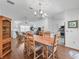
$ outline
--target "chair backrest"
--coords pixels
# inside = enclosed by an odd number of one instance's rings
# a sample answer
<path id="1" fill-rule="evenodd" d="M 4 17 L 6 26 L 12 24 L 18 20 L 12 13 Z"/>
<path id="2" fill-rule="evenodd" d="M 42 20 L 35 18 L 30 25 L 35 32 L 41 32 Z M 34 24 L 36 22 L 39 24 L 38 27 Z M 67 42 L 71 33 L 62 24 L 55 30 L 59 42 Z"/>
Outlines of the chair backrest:
<path id="1" fill-rule="evenodd" d="M 16 37 L 19 38 L 20 36 L 19 32 L 17 30 L 16 32 Z"/>
<path id="2" fill-rule="evenodd" d="M 39 35 L 45 38 L 50 38 L 50 32 L 39 32 Z"/>
<path id="3" fill-rule="evenodd" d="M 27 33 L 27 38 L 28 50 L 28 54 L 29 56 L 32 52 L 33 54 L 33 52 L 35 48 L 35 43 L 34 38 L 32 33 Z"/>
<path id="4" fill-rule="evenodd" d="M 35 42 L 33 37 L 31 35 L 30 37 L 29 35 L 28 40 L 29 47 L 33 49 L 34 48 L 34 44 Z"/>
<path id="5" fill-rule="evenodd" d="M 46 38 L 50 38 L 50 32 L 44 32 L 44 37 Z"/>
<path id="6" fill-rule="evenodd" d="M 53 50 L 53 53 L 55 53 L 57 49 L 58 41 L 59 41 L 61 36 L 60 37 L 60 32 L 57 32 L 57 33 L 54 38 Z"/>
<path id="7" fill-rule="evenodd" d="M 27 35 L 26 35 L 29 46 L 30 47 L 34 45 L 34 38 L 32 33 L 30 32 L 28 32 Z"/>
<path id="8" fill-rule="evenodd" d="M 40 37 L 41 36 L 44 36 L 44 32 L 39 32 Z"/>

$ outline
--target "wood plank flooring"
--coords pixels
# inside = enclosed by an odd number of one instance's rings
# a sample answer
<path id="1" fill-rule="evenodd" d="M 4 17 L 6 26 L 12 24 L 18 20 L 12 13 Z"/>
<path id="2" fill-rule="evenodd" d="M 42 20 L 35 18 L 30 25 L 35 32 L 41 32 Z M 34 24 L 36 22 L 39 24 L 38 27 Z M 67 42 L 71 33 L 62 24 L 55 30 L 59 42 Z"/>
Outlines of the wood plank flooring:
<path id="1" fill-rule="evenodd" d="M 3 59 L 30 59 L 26 56 L 26 57 L 24 57 L 24 52 L 23 51 L 24 51 L 24 43 L 20 43 L 19 45 L 16 39 L 15 40 L 12 40 L 12 52 L 4 57 Z M 58 59 L 76 59 L 76 58 L 79 59 L 78 56 L 77 57 L 74 56 L 79 54 L 79 52 L 75 50 L 63 46 L 61 46 L 60 45 L 58 46 L 57 54 L 58 54 Z M 75 51 L 73 52 L 73 51 Z M 76 53 L 75 52 L 76 52 Z M 30 58 L 31 59 L 31 58 Z M 40 58 L 41 59 L 41 58 Z"/>
<path id="2" fill-rule="evenodd" d="M 4 57 L 4 59 L 24 59 L 24 52 L 23 54 L 24 48 L 24 43 L 18 44 L 17 40 L 15 39 L 16 40 L 12 40 L 12 52 Z"/>

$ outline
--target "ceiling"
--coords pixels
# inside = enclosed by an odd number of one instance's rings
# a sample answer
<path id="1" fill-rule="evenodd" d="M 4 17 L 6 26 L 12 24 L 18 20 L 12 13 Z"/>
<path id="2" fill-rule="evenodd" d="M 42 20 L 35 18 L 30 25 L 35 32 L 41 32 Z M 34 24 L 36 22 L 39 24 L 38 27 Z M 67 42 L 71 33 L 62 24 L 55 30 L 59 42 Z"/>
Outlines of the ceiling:
<path id="1" fill-rule="evenodd" d="M 34 11 L 38 10 L 40 8 L 38 3 L 41 2 L 42 4 L 42 10 L 47 13 L 49 17 L 51 17 L 56 14 L 64 11 L 76 8 L 79 8 L 79 0 L 9 0 L 15 3 L 14 5 L 6 2 L 8 1 L 6 0 L 0 0 L 0 13 L 2 13 L 2 14 L 10 16 L 16 18 L 18 20 L 23 20 L 24 18 L 24 20 L 28 19 L 32 21 L 33 20 L 38 19 L 38 17 L 34 16 Z M 34 9 L 29 8 L 31 7 Z"/>

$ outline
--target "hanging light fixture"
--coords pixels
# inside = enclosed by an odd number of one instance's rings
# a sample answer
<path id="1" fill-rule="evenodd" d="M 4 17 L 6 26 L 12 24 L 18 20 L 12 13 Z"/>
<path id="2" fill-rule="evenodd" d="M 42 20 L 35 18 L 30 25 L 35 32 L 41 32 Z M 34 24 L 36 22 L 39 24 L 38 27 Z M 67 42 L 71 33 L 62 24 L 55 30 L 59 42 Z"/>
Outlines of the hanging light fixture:
<path id="1" fill-rule="evenodd" d="M 45 10 L 42 10 L 42 2 L 39 1 L 41 0 L 39 0 L 38 7 L 39 5 L 39 9 L 37 10 L 33 9 L 35 8 L 29 7 L 31 10 L 34 10 L 34 15 L 38 17 L 43 17 L 41 18 L 46 17 L 49 15 L 43 11 Z"/>
<path id="2" fill-rule="evenodd" d="M 39 7 L 40 7 L 37 13 L 35 10 L 34 14 L 35 16 L 44 17 L 48 16 L 47 13 L 45 13 L 42 9 L 42 4 L 43 3 L 39 2 Z"/>

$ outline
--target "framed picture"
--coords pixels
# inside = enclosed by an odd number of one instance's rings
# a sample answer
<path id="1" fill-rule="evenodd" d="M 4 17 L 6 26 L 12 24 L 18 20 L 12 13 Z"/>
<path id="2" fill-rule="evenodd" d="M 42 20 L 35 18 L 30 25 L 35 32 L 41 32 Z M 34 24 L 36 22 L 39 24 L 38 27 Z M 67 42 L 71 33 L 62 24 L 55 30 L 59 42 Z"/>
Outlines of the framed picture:
<path id="1" fill-rule="evenodd" d="M 78 20 L 74 20 L 76 21 L 68 21 L 68 28 L 78 28 Z"/>

